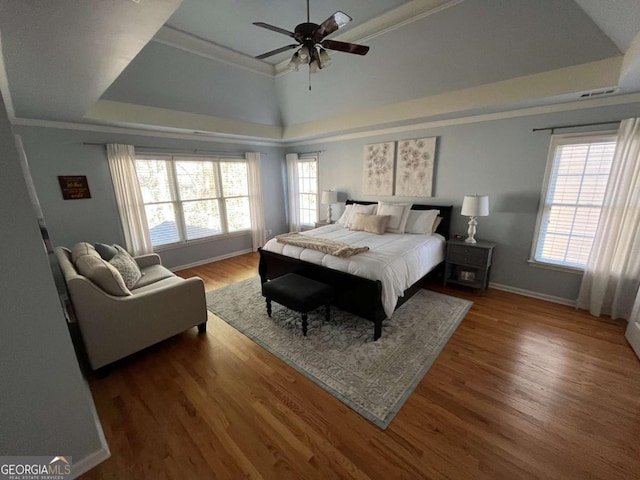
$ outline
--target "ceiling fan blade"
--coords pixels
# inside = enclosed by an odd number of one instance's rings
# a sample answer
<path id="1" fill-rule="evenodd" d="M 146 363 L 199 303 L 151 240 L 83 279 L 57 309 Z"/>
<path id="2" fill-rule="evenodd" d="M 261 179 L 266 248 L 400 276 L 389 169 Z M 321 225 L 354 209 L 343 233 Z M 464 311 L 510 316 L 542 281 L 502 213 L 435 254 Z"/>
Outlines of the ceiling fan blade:
<path id="1" fill-rule="evenodd" d="M 332 40 L 327 39 L 322 42 L 321 45 L 326 48 L 339 51 L 361 55 L 366 55 L 370 48 L 369 46 L 365 46 L 356 44 L 343 42 Z"/>
<path id="2" fill-rule="evenodd" d="M 350 16 L 341 11 L 338 11 L 328 18 L 321 24 L 318 27 L 314 33 L 313 37 L 315 42 L 318 43 L 325 37 L 329 35 L 345 25 L 353 19 Z"/>
<path id="3" fill-rule="evenodd" d="M 257 59 L 262 59 L 281 53 L 297 47 L 300 45 L 298 44 L 291 44 L 265 53 L 255 57 Z"/>
<path id="4" fill-rule="evenodd" d="M 295 37 L 294 33 L 276 26 L 271 25 L 263 22 L 253 22 L 253 25 L 255 25 L 272 31 L 286 35 L 293 38 Z"/>

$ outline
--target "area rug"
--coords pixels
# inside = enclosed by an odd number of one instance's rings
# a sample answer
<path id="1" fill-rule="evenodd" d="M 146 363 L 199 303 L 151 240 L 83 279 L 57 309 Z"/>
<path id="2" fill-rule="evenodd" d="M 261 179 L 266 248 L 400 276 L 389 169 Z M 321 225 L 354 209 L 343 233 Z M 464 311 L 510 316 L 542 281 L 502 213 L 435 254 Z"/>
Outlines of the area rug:
<path id="1" fill-rule="evenodd" d="M 332 306 L 330 322 L 324 320 L 324 307 L 309 314 L 309 326 L 307 336 L 302 336 L 301 315 L 273 302 L 272 318 L 267 316 L 265 299 L 261 295 L 260 281 L 258 276 L 207 293 L 207 308 L 230 325 L 281 359 L 382 429 L 386 428 L 426 373 L 471 306 L 473 302 L 422 289 L 393 313 L 393 317 L 383 322 L 381 339 L 373 341 L 373 323 Z"/>

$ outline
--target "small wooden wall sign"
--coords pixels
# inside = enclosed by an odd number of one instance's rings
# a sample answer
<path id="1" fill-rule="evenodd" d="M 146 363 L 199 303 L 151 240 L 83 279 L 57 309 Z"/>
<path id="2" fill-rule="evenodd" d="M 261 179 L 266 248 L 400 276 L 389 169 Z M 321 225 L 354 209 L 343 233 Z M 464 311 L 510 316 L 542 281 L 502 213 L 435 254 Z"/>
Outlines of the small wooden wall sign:
<path id="1" fill-rule="evenodd" d="M 91 198 L 91 196 L 86 176 L 58 176 L 59 181 L 63 197 L 65 200 L 78 199 L 84 199 Z"/>

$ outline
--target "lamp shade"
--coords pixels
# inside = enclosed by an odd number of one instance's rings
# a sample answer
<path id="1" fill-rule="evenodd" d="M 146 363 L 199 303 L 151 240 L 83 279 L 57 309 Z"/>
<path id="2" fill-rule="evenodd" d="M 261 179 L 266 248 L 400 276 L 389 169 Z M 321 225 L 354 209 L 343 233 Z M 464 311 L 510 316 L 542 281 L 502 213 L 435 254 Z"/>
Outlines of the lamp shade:
<path id="1" fill-rule="evenodd" d="M 332 204 L 337 203 L 338 199 L 337 191 L 325 190 L 323 192 L 322 190 L 321 203 L 324 204 Z"/>
<path id="2" fill-rule="evenodd" d="M 470 196 L 464 196 L 461 214 L 465 216 L 475 217 L 478 216 L 489 216 L 489 201 L 488 196 L 484 195 L 472 195 Z"/>

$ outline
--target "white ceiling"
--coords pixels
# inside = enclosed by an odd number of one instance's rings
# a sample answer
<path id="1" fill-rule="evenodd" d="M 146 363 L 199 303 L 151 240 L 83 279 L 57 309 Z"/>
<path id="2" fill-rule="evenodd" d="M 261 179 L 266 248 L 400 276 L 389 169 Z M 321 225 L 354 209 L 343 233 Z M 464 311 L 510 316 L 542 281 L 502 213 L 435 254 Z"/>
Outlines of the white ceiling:
<path id="1" fill-rule="evenodd" d="M 134 59 L 163 24 L 186 33 L 191 36 L 251 57 L 290 43 L 288 37 L 251 25 L 255 21 L 262 21 L 290 30 L 306 19 L 306 3 L 301 0 L 144 0 L 62 0 L 49 1 L 0 0 L 0 36 L 5 72 L 0 72 L 0 86 L 5 97 L 10 93 L 16 117 L 54 120 L 83 121 L 83 116 Z M 640 0 L 574 0 L 624 53 L 640 29 Z M 353 17 L 353 22 L 336 34 L 347 34 L 382 14 L 400 8 L 442 4 L 446 0 L 322 0 L 311 0 L 311 21 L 318 24 L 338 9 Z M 513 0 L 488 0 L 491 6 L 512 4 Z M 288 55 L 284 54 L 268 59 L 266 66 L 285 59 Z M 452 62 L 444 67 L 455 69 L 461 67 Z M 573 0 L 556 0 L 569 3 Z"/>

